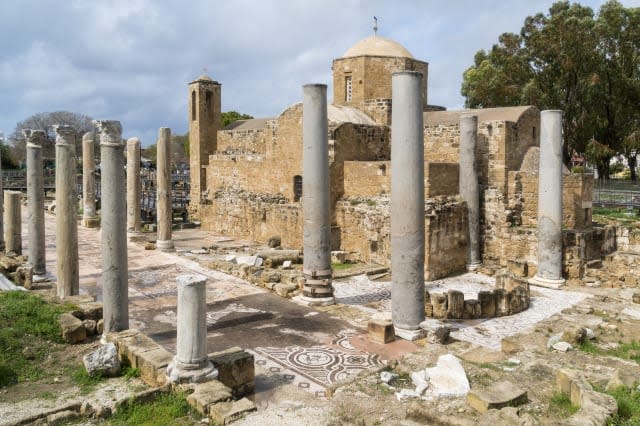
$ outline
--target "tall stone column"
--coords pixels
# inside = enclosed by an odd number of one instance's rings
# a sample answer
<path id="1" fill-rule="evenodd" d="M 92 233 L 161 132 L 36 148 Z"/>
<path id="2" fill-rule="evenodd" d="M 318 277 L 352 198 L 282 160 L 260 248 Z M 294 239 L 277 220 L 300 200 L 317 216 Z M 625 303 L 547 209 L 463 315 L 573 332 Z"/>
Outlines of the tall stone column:
<path id="1" fill-rule="evenodd" d="M 70 296 L 79 294 L 79 282 L 77 222 L 76 173 L 75 141 L 76 135 L 74 130 L 71 126 L 63 125 L 54 125 L 56 134 L 55 154 L 56 160 L 55 191 L 56 209 L 56 264 L 57 294 L 60 299 Z"/>
<path id="2" fill-rule="evenodd" d="M 101 244 L 102 252 L 102 279 L 104 334 L 129 329 L 128 308 L 128 268 L 126 228 L 124 150 L 124 146 L 121 136 L 122 128 L 119 121 L 101 120 L 95 121 L 100 135 L 101 157 L 101 216 L 102 238 Z"/>
<path id="3" fill-rule="evenodd" d="M 178 301 L 177 308 L 177 354 L 167 368 L 167 376 L 171 382 L 200 382 L 215 379 L 219 373 L 208 359 L 207 352 L 206 294 L 206 277 L 199 275 L 182 275 L 177 278 Z"/>
<path id="4" fill-rule="evenodd" d="M 170 152 L 171 130 L 164 127 L 159 129 L 159 135 L 157 145 L 157 201 L 156 205 L 157 225 L 158 228 L 157 233 L 156 248 L 162 251 L 174 251 L 174 243 L 172 239 L 172 220 L 173 216 L 172 207 L 172 196 L 171 181 Z"/>
<path id="5" fill-rule="evenodd" d="M 141 204 L 140 173 L 140 154 L 141 144 L 139 139 L 134 137 L 127 140 L 127 233 L 134 234 L 141 231 Z"/>
<path id="6" fill-rule="evenodd" d="M 303 272 L 304 282 L 303 293 L 300 298 L 303 302 L 314 305 L 326 305 L 335 303 L 332 284 L 330 225 L 330 189 L 329 182 L 327 100 L 327 86 L 322 84 L 309 84 L 303 86 L 303 204 L 304 223 L 303 228 L 303 245 L 304 249 Z"/>
<path id="7" fill-rule="evenodd" d="M 17 191 L 4 191 L 4 237 L 6 254 L 17 255 L 22 255 L 21 220 L 21 205 L 20 203 L 21 193 Z"/>
<path id="8" fill-rule="evenodd" d="M 5 251 L 4 224 L 4 200 L 3 179 L 3 175 L 1 157 L 1 152 L 0 155 L 0 251 Z"/>
<path id="9" fill-rule="evenodd" d="M 82 225 L 88 228 L 93 228 L 98 226 L 98 221 L 96 207 L 96 189 L 95 166 L 95 132 L 91 131 L 84 134 L 82 141 L 83 188 L 83 214 Z"/>
<path id="10" fill-rule="evenodd" d="M 565 283 L 562 273 L 562 203 L 563 179 L 562 172 L 563 168 L 562 155 L 562 111 L 556 110 L 546 110 L 541 112 L 540 153 L 538 193 L 538 263 L 535 277 L 529 283 L 546 287 L 559 288 Z"/>
<path id="11" fill-rule="evenodd" d="M 468 221 L 467 270 L 474 270 L 481 266 L 479 229 L 480 207 L 480 199 L 477 168 L 476 152 L 478 119 L 476 115 L 462 115 L 460 118 L 460 156 L 459 179 L 459 191 L 462 198 L 467 204 Z"/>
<path id="12" fill-rule="evenodd" d="M 424 304 L 425 297 L 424 274 L 425 244 L 424 171 L 424 152 L 422 102 L 420 94 L 421 73 L 406 71 L 392 74 L 392 96 L 391 173 L 391 257 L 392 279 L 392 318 L 396 335 L 406 340 L 415 340 L 423 335 L 419 325 L 425 319 Z"/>
<path id="13" fill-rule="evenodd" d="M 45 133 L 41 130 L 22 130 L 26 140 L 27 185 L 28 226 L 29 246 L 29 262 L 33 268 L 33 274 L 42 279 L 46 272 L 45 232 L 44 209 L 44 181 L 43 166 L 42 145 L 45 138 Z"/>

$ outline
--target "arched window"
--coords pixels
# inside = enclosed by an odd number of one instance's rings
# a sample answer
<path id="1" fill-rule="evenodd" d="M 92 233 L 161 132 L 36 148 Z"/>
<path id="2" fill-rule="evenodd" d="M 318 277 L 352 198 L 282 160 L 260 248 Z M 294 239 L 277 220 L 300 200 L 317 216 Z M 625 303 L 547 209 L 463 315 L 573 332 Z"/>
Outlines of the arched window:
<path id="1" fill-rule="evenodd" d="M 196 102 L 196 92 L 194 91 L 192 91 L 191 101 L 192 121 L 195 121 L 197 116 L 196 107 L 197 103 Z"/>
<path id="2" fill-rule="evenodd" d="M 294 199 L 294 203 L 295 202 L 299 201 L 302 197 L 302 176 L 296 174 L 293 178 Z"/>
<path id="3" fill-rule="evenodd" d="M 213 113 L 212 96 L 212 92 L 209 90 L 207 90 L 205 94 L 206 107 L 209 115 L 212 117 L 213 117 Z"/>

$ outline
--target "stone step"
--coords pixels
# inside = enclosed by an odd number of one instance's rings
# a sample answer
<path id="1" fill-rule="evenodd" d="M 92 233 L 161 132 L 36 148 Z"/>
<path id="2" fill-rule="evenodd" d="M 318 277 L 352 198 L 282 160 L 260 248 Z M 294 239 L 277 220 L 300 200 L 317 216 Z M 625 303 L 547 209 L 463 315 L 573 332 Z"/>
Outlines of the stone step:
<path id="1" fill-rule="evenodd" d="M 488 388 L 480 390 L 471 390 L 467 396 L 467 404 L 481 413 L 484 413 L 491 409 L 498 409 L 509 406 L 514 407 L 523 404 L 527 402 L 527 392 L 509 381 L 502 381 Z"/>
<path id="2" fill-rule="evenodd" d="M 246 414 L 250 412 L 256 411 L 256 407 L 253 402 L 246 398 L 237 401 L 223 402 L 215 404 L 210 407 L 209 414 L 210 418 L 217 424 L 222 425 L 227 425 L 241 418 Z"/>

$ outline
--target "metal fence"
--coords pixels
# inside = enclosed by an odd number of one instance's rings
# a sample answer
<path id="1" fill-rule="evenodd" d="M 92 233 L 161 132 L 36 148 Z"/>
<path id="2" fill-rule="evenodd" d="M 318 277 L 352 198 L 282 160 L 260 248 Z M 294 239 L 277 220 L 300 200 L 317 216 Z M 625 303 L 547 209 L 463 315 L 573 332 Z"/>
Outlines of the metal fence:
<path id="1" fill-rule="evenodd" d="M 594 205 L 613 207 L 624 207 L 631 208 L 640 207 L 640 183 L 626 180 L 609 180 L 605 181 L 596 181 L 594 185 L 593 198 Z"/>

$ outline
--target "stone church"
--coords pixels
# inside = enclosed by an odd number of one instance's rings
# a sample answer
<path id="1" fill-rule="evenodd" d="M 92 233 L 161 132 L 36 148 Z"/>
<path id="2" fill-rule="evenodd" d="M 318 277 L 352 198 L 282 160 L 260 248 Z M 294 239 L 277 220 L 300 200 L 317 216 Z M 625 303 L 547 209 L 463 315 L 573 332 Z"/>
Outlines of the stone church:
<path id="1" fill-rule="evenodd" d="M 513 107 L 473 110 L 449 111 L 428 104 L 428 63 L 414 58 L 408 50 L 393 40 L 374 35 L 358 42 L 333 62 L 333 103 L 328 106 L 329 150 L 331 193 L 332 249 L 346 251 L 352 259 L 388 265 L 390 261 L 390 127 L 392 102 L 391 76 L 396 71 L 413 70 L 422 73 L 421 91 L 424 119 L 425 200 L 425 278 L 434 279 L 465 270 L 467 237 L 466 205 L 459 196 L 459 120 L 461 115 L 470 113 L 478 115 L 478 142 L 477 153 L 481 194 L 481 247 L 484 264 L 499 267 L 512 262 L 522 266 L 524 273 L 534 276 L 537 250 L 536 229 L 540 112 L 534 107 Z M 219 234 L 265 242 L 270 236 L 281 236 L 283 247 L 302 248 L 302 103 L 292 104 L 276 117 L 238 121 L 220 130 L 221 84 L 204 75 L 189 84 L 189 114 L 191 189 L 190 214 L 200 220 L 203 228 Z M 564 180 L 564 248 L 565 276 L 580 277 L 587 261 L 606 252 L 606 229 L 591 226 L 592 175 L 566 173 Z"/>

